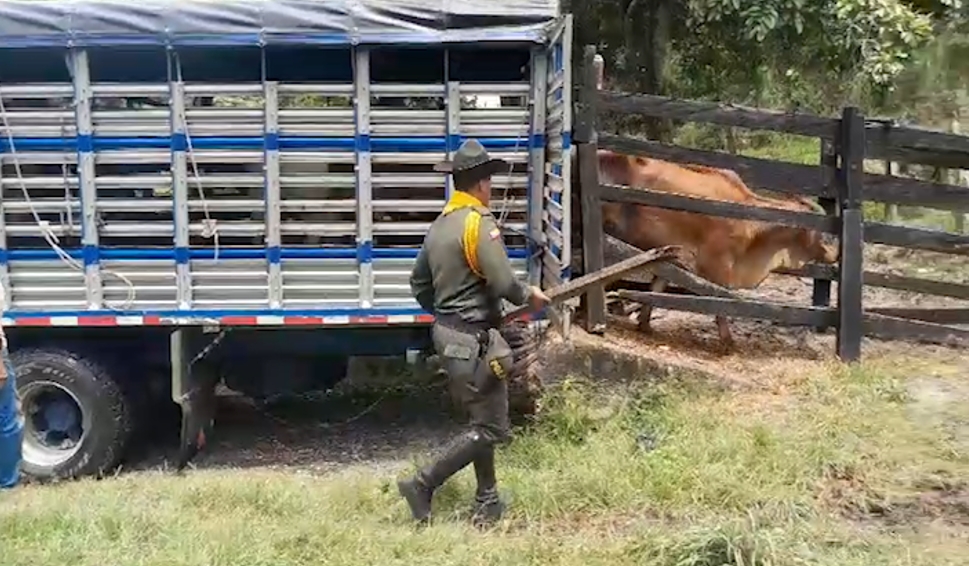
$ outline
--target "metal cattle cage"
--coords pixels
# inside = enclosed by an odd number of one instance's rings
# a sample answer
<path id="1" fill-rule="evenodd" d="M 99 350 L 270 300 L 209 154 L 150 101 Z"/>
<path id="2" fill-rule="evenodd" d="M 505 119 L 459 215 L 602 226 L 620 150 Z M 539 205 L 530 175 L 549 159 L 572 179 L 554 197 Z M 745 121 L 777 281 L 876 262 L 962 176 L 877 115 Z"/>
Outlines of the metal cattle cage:
<path id="1" fill-rule="evenodd" d="M 397 355 L 427 347 L 428 316 L 412 299 L 407 278 L 427 227 L 441 209 L 452 188 L 432 167 L 470 136 L 514 165 L 494 178 L 494 209 L 503 226 L 509 253 L 520 276 L 549 288 L 569 278 L 570 22 L 554 0 L 467 1 L 461 8 L 417 10 L 408 2 L 356 2 L 152 0 L 136 6 L 102 0 L 69 3 L 0 2 L 0 130 L 2 206 L 0 217 L 0 280 L 3 286 L 4 321 L 24 380 L 58 361 L 51 352 L 105 364 L 118 390 L 140 389 L 132 363 L 163 369 L 186 421 L 199 394 L 198 357 L 236 361 L 257 355 L 324 356 L 331 371 L 342 375 L 348 355 Z M 127 431 L 106 432 L 111 450 L 82 435 L 60 458 L 34 437 L 26 471 L 40 476 L 92 474 L 115 465 Z M 256 397 L 280 390 L 326 388 L 339 376 L 320 377 L 319 364 L 303 382 L 233 376 L 239 389 Z M 73 418 L 93 429 L 103 426 L 99 409 L 80 392 L 57 384 L 78 408 Z M 501 107 L 479 108 L 475 99 L 501 97 Z M 117 353 L 137 348 L 139 357 Z M 273 355 L 264 343 L 282 347 Z"/>

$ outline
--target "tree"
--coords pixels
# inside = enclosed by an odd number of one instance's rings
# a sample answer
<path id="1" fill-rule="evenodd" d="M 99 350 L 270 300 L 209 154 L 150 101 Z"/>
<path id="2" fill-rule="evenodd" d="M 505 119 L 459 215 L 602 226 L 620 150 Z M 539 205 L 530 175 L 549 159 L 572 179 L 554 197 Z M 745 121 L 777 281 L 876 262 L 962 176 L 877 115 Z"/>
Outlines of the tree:
<path id="1" fill-rule="evenodd" d="M 785 95 L 795 103 L 816 106 L 827 101 L 836 105 L 851 93 L 843 85 L 888 88 L 899 75 L 914 52 L 932 36 L 932 15 L 962 8 L 959 0 L 923 0 L 919 2 L 892 0 L 602 0 L 598 2 L 572 0 L 577 12 L 577 41 L 597 43 L 606 58 L 610 76 L 619 88 L 644 92 L 761 103 L 771 84 L 782 83 L 789 86 Z"/>

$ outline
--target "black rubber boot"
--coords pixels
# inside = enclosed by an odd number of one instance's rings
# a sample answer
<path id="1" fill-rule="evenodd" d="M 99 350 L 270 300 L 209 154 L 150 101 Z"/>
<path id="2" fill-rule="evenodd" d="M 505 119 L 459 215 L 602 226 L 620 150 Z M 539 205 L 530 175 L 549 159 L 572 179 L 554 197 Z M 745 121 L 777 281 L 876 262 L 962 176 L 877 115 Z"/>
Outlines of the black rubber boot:
<path id="1" fill-rule="evenodd" d="M 505 504 L 500 498 L 498 493 L 495 469 L 495 453 L 494 446 L 489 446 L 482 450 L 474 461 L 474 466 L 477 483 L 474 511 L 472 521 L 476 524 L 482 526 L 492 524 L 500 519 L 505 509 Z"/>
<path id="2" fill-rule="evenodd" d="M 411 510 L 413 518 L 420 522 L 426 522 L 430 518 L 432 500 L 434 491 L 443 484 L 446 480 L 471 463 L 485 445 L 480 435 L 474 431 L 470 431 L 459 436 L 452 441 L 437 460 L 428 466 L 419 470 L 411 479 L 398 481 L 398 490 L 401 496 L 405 498 Z"/>

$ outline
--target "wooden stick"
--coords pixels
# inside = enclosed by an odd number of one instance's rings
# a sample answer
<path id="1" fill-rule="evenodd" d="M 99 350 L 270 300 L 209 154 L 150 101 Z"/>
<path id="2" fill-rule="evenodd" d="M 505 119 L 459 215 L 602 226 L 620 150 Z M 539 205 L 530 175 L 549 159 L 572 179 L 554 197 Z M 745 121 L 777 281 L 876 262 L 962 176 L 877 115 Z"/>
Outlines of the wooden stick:
<path id="1" fill-rule="evenodd" d="M 554 304 L 580 296 L 590 288 L 596 286 L 602 286 L 620 279 L 629 273 L 645 267 L 656 262 L 674 259 L 682 248 L 675 246 L 667 246 L 652 249 L 632 258 L 627 259 L 592 273 L 587 274 L 546 291 L 545 293 Z M 523 315 L 531 309 L 531 305 L 524 305 L 514 308 L 506 313 L 503 318 L 503 322 L 509 322 Z"/>

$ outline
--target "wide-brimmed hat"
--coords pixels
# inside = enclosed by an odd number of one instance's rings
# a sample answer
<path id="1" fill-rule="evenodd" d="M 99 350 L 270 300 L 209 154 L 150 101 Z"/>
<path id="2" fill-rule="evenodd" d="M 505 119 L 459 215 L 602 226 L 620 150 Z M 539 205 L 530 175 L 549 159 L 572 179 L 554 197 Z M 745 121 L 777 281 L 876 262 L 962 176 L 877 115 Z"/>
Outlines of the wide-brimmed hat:
<path id="1" fill-rule="evenodd" d="M 483 178 L 508 169 L 508 162 L 502 159 L 492 158 L 480 142 L 474 139 L 467 139 L 456 151 L 452 160 L 438 163 L 433 166 L 435 171 L 457 174 L 465 174 Z"/>

